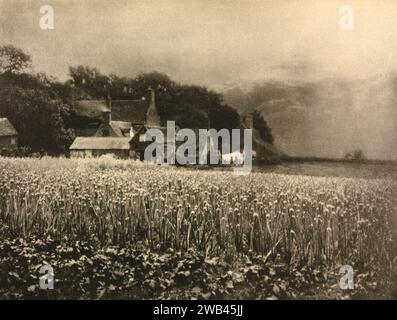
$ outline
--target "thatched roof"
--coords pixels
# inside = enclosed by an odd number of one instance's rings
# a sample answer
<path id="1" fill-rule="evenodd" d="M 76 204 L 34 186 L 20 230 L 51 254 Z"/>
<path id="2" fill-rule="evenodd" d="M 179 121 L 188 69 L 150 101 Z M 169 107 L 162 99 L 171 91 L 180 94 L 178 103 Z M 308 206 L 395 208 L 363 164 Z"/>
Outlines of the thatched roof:
<path id="1" fill-rule="evenodd" d="M 108 132 L 108 136 L 113 137 L 129 137 L 130 135 L 131 125 L 129 122 L 115 121 L 110 121 L 110 128 L 111 130 L 110 135 Z M 94 136 L 99 137 L 104 137 L 104 131 L 107 127 L 107 125 L 103 123 L 102 123 L 95 132 L 95 133 L 90 136 Z"/>
<path id="2" fill-rule="evenodd" d="M 76 101 L 75 107 L 74 109 L 77 115 L 92 118 L 99 118 L 102 116 L 102 112 L 108 111 L 111 112 L 113 121 L 117 121 L 128 122 L 134 124 L 142 124 L 146 122 L 147 112 L 149 107 L 149 103 L 145 100 L 136 99 L 138 100 L 111 100 L 111 107 L 110 110 L 105 100 L 82 100 Z"/>
<path id="3" fill-rule="evenodd" d="M 17 131 L 15 129 L 8 119 L 6 118 L 0 118 L 0 136 L 14 136 L 18 135 Z"/>
<path id="4" fill-rule="evenodd" d="M 146 118 L 149 105 L 147 101 L 143 100 L 112 100 L 111 105 L 112 116 L 112 120 L 116 121 L 120 121 L 129 122 L 133 124 L 142 124 L 146 122 Z"/>
<path id="5" fill-rule="evenodd" d="M 75 110 L 75 111 L 79 116 L 83 116 L 91 118 L 96 118 L 101 117 L 103 111 L 110 111 L 107 105 L 105 100 L 78 100 L 80 101 L 76 101 Z"/>
<path id="6" fill-rule="evenodd" d="M 131 138 L 127 137 L 77 137 L 74 141 L 69 150 L 129 150 L 130 146 L 129 141 L 130 143 Z"/>

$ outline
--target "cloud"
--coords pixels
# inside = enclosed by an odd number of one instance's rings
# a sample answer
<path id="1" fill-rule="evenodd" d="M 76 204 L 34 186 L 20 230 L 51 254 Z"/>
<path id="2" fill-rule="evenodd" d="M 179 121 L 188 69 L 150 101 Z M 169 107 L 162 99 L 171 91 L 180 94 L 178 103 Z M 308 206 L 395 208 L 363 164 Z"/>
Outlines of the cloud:
<path id="1" fill-rule="evenodd" d="M 349 1 L 354 8 L 355 30 L 345 31 L 339 29 L 339 13 L 340 1 L 288 1 L 281 3 L 277 1 L 217 1 L 199 0 L 127 1 L 107 1 L 103 0 L 89 1 L 52 1 L 55 12 L 55 29 L 44 31 L 39 28 L 39 8 L 42 1 L 0 0 L 1 41 L 19 46 L 32 54 L 36 68 L 54 75 L 61 79 L 66 79 L 69 65 L 84 64 L 96 66 L 105 72 L 111 72 L 123 75 L 133 75 L 139 72 L 157 69 L 168 73 L 177 80 L 208 85 L 219 85 L 223 82 L 254 80 L 266 77 L 310 76 L 306 69 L 291 68 L 294 62 L 300 68 L 306 64 L 313 70 L 321 70 L 323 76 L 332 75 L 355 77 L 386 73 L 397 65 L 394 59 L 397 44 L 395 32 L 397 25 L 396 19 L 397 3 L 390 1 Z M 274 65 L 291 69 L 282 73 L 274 69 Z"/>

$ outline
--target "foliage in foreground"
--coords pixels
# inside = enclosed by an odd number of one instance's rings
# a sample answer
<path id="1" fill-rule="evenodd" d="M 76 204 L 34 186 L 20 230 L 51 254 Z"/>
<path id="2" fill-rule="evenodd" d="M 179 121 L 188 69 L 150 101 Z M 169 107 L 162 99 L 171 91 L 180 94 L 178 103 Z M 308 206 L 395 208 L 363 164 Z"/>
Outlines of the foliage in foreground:
<path id="1" fill-rule="evenodd" d="M 374 272 L 362 272 L 356 276 L 355 290 L 341 290 L 338 286 L 340 276 L 337 270 L 327 270 L 323 268 L 291 268 L 281 264 L 275 264 L 260 256 L 249 257 L 245 255 L 239 255 L 232 264 L 225 261 L 224 257 L 208 258 L 193 248 L 183 252 L 177 252 L 170 248 L 164 252 L 152 252 L 140 244 L 133 249 L 129 247 L 110 246 L 103 248 L 91 241 L 83 241 L 67 239 L 56 241 L 49 237 L 43 240 L 32 237 L 28 239 L 7 237 L 7 228 L 2 227 L 0 234 L 0 297 L 8 299 L 146 299 L 289 299 L 325 298 L 343 299 L 375 297 L 380 298 L 390 298 L 390 284 L 384 279 L 377 278 Z M 50 264 L 54 269 L 54 290 L 42 290 L 39 286 L 39 268 L 45 264 Z"/>

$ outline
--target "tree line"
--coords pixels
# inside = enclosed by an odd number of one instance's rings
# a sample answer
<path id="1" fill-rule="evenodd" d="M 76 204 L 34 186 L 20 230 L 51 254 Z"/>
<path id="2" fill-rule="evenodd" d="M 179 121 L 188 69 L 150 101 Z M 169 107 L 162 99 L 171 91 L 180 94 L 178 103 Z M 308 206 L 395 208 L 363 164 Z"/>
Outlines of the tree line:
<path id="1" fill-rule="evenodd" d="M 59 82 L 54 78 L 43 73 L 33 74 L 31 71 L 32 61 L 29 55 L 11 45 L 0 46 L 0 116 L 8 118 L 19 133 L 19 145 L 33 151 L 54 155 L 67 154 L 69 146 L 75 138 L 74 127 L 76 119 L 75 101 L 79 99 L 103 99 L 109 96 L 113 99 L 120 100 L 148 98 L 148 89 L 153 88 L 156 93 L 156 103 L 162 120 L 174 120 L 179 127 L 190 128 L 205 128 L 209 126 L 218 130 L 224 128 L 231 129 L 240 127 L 241 123 L 239 113 L 223 101 L 222 95 L 202 86 L 178 84 L 165 74 L 157 72 L 143 73 L 135 77 L 120 77 L 113 74 L 105 75 L 97 68 L 86 66 L 69 67 L 70 79 L 64 82 Z M 273 139 L 271 131 L 262 116 L 256 112 L 254 116 L 254 126 L 265 141 L 272 143 Z"/>

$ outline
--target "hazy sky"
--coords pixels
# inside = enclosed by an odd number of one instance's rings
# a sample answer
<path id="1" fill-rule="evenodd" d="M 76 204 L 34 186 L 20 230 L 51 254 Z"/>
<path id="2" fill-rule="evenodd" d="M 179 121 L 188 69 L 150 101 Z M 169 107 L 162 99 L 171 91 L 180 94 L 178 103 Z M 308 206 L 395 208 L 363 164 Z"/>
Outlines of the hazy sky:
<path id="1" fill-rule="evenodd" d="M 0 0 L 0 44 L 9 43 L 21 48 L 32 55 L 35 71 L 44 71 L 62 80 L 67 79 L 68 66 L 81 64 L 99 67 L 102 72 L 128 76 L 133 76 L 140 72 L 157 70 L 166 73 L 177 81 L 207 85 L 217 87 L 236 82 L 272 78 L 290 78 L 307 80 L 320 77 L 342 76 L 364 78 L 376 75 L 384 75 L 397 67 L 397 1 L 367 0 L 353 1 L 313 0 L 287 1 L 167 0 L 153 1 L 119 0 L 115 1 L 95 0 L 50 0 L 38 1 Z M 39 28 L 40 5 L 51 4 L 55 11 L 55 29 L 43 31 Z M 339 8 L 346 3 L 354 8 L 354 30 L 341 30 L 339 26 Z"/>
<path id="2" fill-rule="evenodd" d="M 319 100 L 312 103 L 317 113 L 308 112 L 311 117 L 303 127 L 295 129 L 294 136 L 312 138 L 299 140 L 295 146 L 293 139 L 282 139 L 287 123 L 281 123 L 280 128 L 274 127 L 274 132 L 281 132 L 276 138 L 276 144 L 283 144 L 284 151 L 331 156 L 339 156 L 353 148 L 362 148 L 369 157 L 395 159 L 397 155 L 396 83 L 397 67 L 397 0 L 279 0 L 275 1 L 255 0 L 88 0 L 0 0 L 0 45 L 10 43 L 31 54 L 35 72 L 43 71 L 62 80 L 68 79 L 68 66 L 87 65 L 98 68 L 104 73 L 132 77 L 141 72 L 159 71 L 182 83 L 198 84 L 221 90 L 237 85 L 242 87 L 260 80 L 282 80 L 313 81 L 325 78 L 348 84 L 347 93 L 337 86 L 315 92 Z M 39 25 L 41 5 L 52 5 L 55 12 L 55 30 L 41 30 Z M 353 7 L 354 30 L 340 29 L 340 8 L 345 5 Z M 334 138 L 337 131 L 342 138 Z M 290 121 L 297 121 L 293 116 Z"/>

